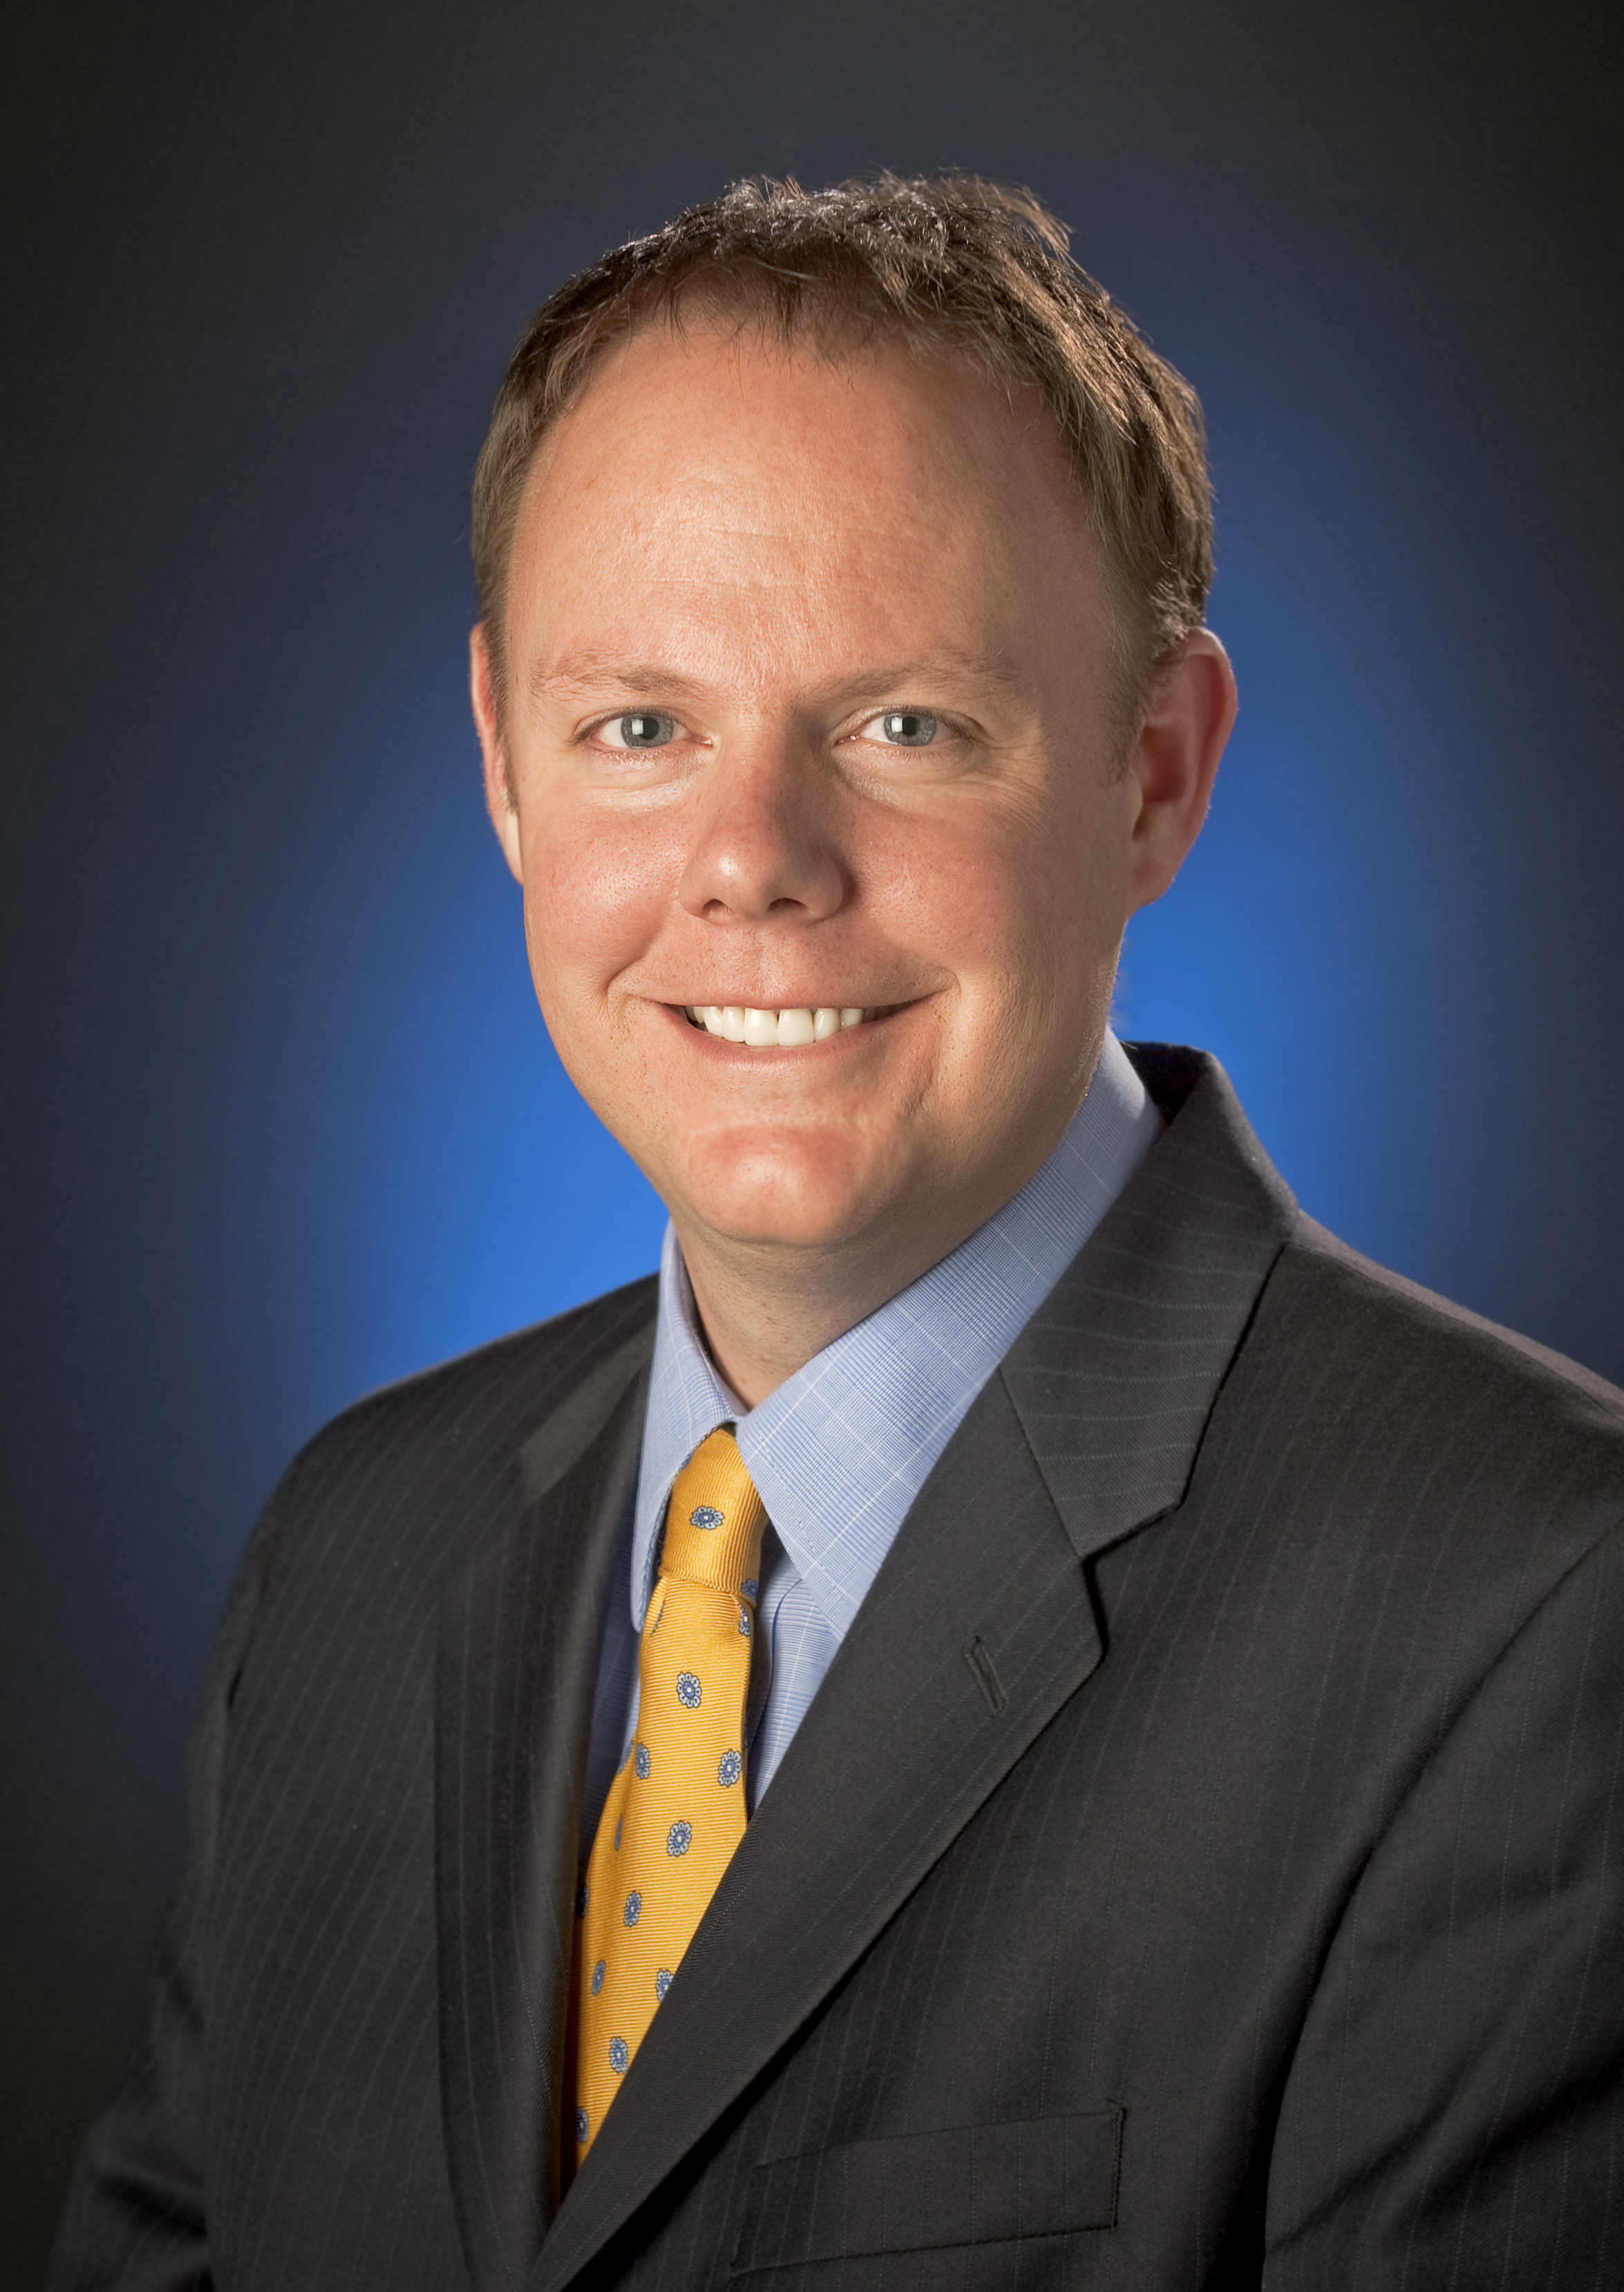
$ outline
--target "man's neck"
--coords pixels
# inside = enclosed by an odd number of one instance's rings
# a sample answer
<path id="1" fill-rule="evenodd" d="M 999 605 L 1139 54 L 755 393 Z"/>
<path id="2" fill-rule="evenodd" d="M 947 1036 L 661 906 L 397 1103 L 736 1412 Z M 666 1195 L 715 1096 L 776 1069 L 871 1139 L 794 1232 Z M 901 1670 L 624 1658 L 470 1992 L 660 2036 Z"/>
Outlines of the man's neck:
<path id="1" fill-rule="evenodd" d="M 752 1408 L 830 1344 L 926 1270 L 928 1264 L 868 1269 L 868 1279 L 841 1278 L 843 1268 L 807 1265 L 779 1266 L 768 1250 L 751 1251 L 745 1264 L 734 1250 L 709 1251 L 683 1236 L 683 1255 L 705 1342 L 714 1361 L 732 1391 Z"/>

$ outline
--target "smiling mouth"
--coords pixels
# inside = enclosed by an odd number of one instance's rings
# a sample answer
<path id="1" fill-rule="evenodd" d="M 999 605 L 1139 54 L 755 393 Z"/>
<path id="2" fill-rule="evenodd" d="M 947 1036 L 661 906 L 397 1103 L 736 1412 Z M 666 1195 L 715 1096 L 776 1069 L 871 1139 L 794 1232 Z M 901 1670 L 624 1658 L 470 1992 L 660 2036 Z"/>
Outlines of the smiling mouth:
<path id="1" fill-rule="evenodd" d="M 722 1039 L 755 1048 L 805 1047 L 828 1039 L 839 1032 L 870 1023 L 904 1007 L 901 1004 L 880 1006 L 755 1008 L 745 1006 L 680 1006 L 691 1025 Z"/>

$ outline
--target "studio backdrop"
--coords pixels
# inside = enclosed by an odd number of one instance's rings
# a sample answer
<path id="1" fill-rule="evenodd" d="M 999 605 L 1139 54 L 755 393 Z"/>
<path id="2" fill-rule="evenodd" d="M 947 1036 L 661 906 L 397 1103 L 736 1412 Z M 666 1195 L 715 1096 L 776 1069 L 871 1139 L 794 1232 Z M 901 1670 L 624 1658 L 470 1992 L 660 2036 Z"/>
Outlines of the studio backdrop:
<path id="1" fill-rule="evenodd" d="M 1600 7 L 1121 0 L 655 5 L 96 4 L 15 12 L 4 77 L 8 365 L 3 953 L 4 1693 L 6 1757 L 0 2286 L 35 2283 L 79 2128 L 133 2032 L 153 1925 L 179 1844 L 181 1745 L 211 1625 L 254 1514 L 297 1442 L 362 1391 L 645 1271 L 658 1252 L 660 1206 L 568 1086 L 530 998 L 515 891 L 486 827 L 465 698 L 467 479 L 509 346 L 531 308 L 574 267 L 741 174 L 966 166 L 1030 183 L 1074 226 L 1076 250 L 1203 394 L 1217 473 L 1220 571 L 1211 617 L 1235 658 L 1243 707 L 1205 838 L 1173 892 L 1132 928 L 1118 996 L 1120 1030 L 1213 1049 L 1305 1206 L 1372 1255 L 1624 1380 L 1624 796 L 1616 706 L 1620 571 L 1619 31 Z"/>

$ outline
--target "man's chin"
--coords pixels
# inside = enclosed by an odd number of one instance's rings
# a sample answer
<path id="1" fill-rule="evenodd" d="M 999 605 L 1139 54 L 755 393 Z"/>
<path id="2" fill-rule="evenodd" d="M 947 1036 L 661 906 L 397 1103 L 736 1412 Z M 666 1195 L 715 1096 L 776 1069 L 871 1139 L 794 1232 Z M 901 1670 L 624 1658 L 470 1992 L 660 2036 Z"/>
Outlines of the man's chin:
<path id="1" fill-rule="evenodd" d="M 908 1219 L 898 1215 L 901 1189 L 870 1174 L 776 1164 L 726 1182 L 715 1170 L 698 1176 L 695 1183 L 667 1195 L 680 1238 L 716 1250 L 818 1261 L 838 1258 L 875 1246 L 882 1235 L 891 1245 Z"/>
<path id="2" fill-rule="evenodd" d="M 839 1258 L 873 1246 L 875 1232 L 885 1228 L 885 1211 L 866 1213 L 855 1204 L 843 1210 L 829 1207 L 793 1208 L 782 1203 L 689 1203 L 673 1207 L 673 1220 L 686 1247 L 690 1239 L 716 1250 L 813 1261 Z"/>

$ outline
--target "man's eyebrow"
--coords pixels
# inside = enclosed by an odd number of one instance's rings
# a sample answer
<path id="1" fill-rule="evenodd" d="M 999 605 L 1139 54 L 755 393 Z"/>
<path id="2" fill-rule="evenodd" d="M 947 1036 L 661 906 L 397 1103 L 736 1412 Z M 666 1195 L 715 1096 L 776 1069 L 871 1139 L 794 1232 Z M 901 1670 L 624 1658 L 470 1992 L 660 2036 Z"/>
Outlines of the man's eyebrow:
<path id="1" fill-rule="evenodd" d="M 957 684 L 981 689 L 991 687 L 1006 698 L 1014 698 L 1027 690 L 1027 681 L 1018 675 L 1005 654 L 969 655 L 949 652 L 865 668 L 842 685 L 854 695 L 903 698 L 929 697 L 925 689 L 934 683 Z"/>
<path id="2" fill-rule="evenodd" d="M 554 666 L 536 665 L 527 680 L 533 695 L 566 699 L 572 698 L 593 698 L 610 688 L 635 696 L 698 697 L 705 688 L 666 665 L 656 662 L 626 660 L 610 656 L 582 655 Z"/>
<path id="3" fill-rule="evenodd" d="M 851 674 L 829 681 L 821 690 L 825 698 L 837 695 L 846 700 L 925 698 L 932 684 L 991 688 L 1006 698 L 1014 698 L 1027 690 L 1027 680 L 1017 674 L 1006 655 L 947 653 L 858 667 Z M 715 689 L 657 661 L 626 659 L 608 655 L 578 655 L 556 665 L 534 666 L 528 681 L 533 695 L 558 700 L 594 699 L 610 690 L 623 696 L 680 699 L 710 698 Z"/>

